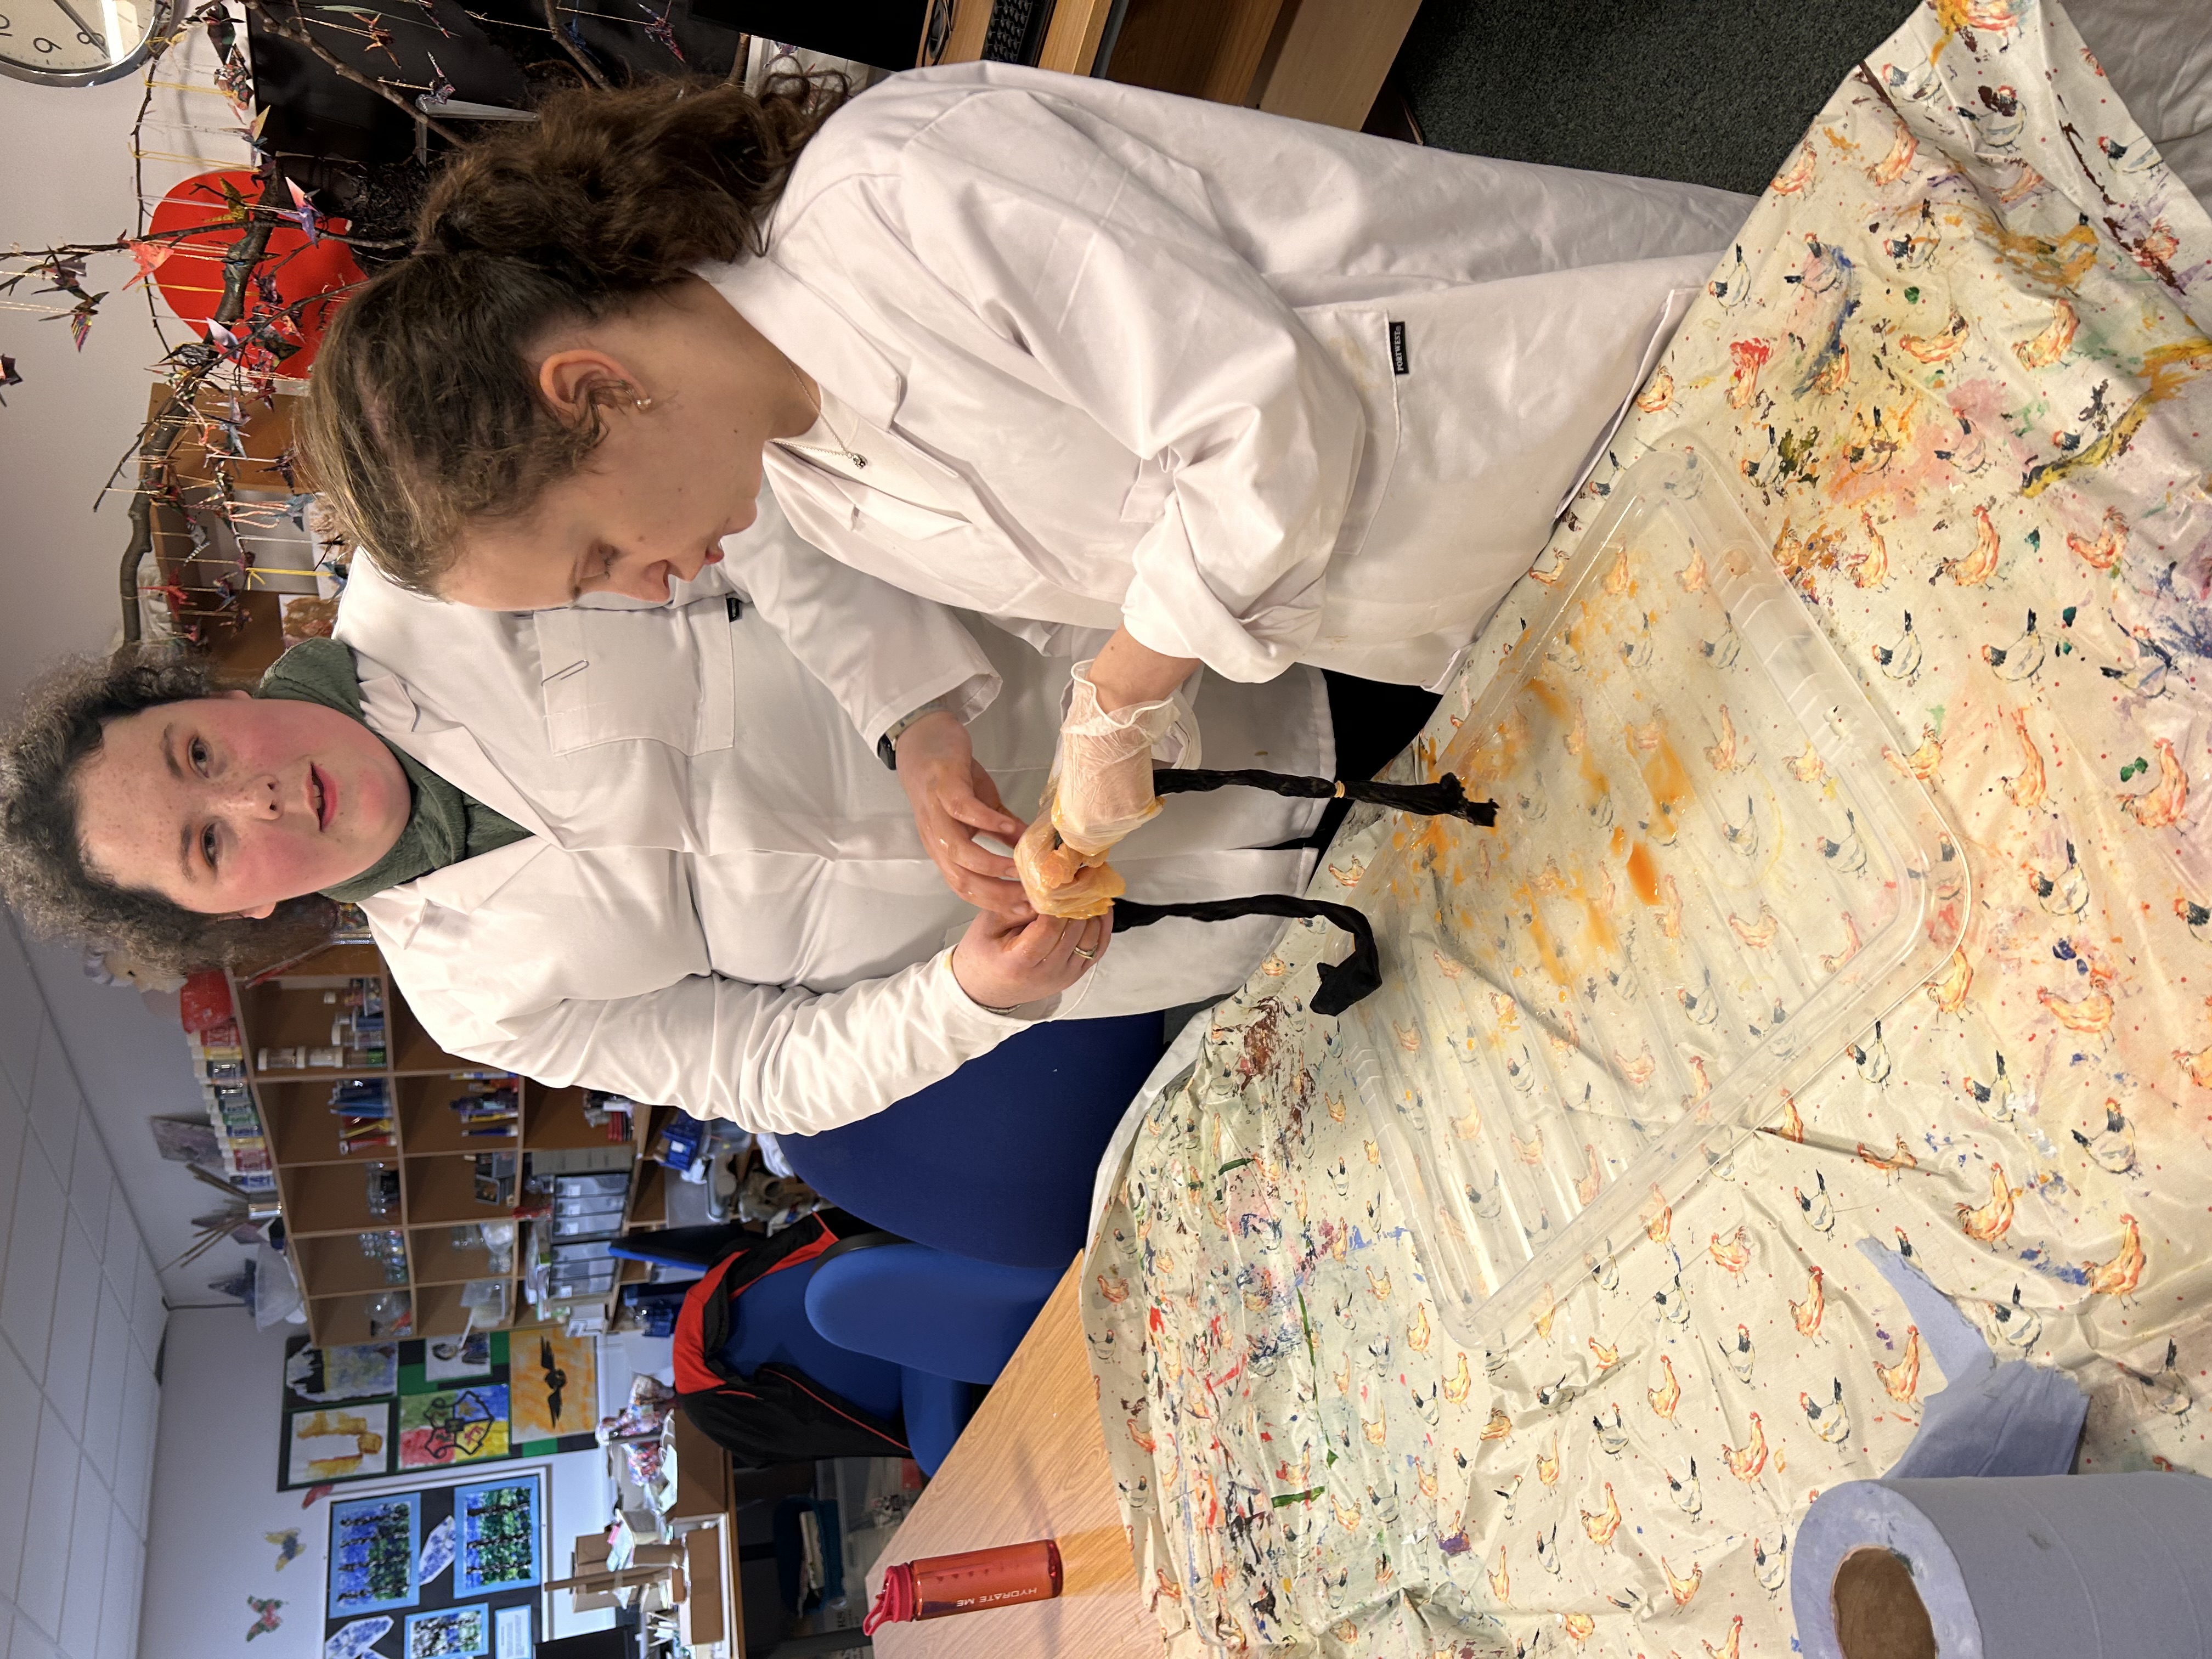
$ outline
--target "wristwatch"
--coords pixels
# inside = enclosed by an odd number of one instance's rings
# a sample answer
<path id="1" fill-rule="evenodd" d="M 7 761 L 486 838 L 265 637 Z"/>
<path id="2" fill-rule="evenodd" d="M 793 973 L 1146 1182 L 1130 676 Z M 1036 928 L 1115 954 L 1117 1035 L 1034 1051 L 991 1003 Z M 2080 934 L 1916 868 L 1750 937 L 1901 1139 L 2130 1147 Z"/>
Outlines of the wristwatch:
<path id="1" fill-rule="evenodd" d="M 879 739 L 877 752 L 886 769 L 896 771 L 896 743 L 904 731 L 930 714 L 945 711 L 945 706 L 943 698 L 933 698 L 890 724 Z"/>

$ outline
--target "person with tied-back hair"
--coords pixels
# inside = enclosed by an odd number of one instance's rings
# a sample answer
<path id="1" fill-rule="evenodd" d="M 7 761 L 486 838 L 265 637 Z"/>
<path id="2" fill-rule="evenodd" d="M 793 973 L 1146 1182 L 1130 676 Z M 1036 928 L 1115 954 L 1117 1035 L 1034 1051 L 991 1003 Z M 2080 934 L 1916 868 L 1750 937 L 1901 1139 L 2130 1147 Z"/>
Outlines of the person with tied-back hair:
<path id="1" fill-rule="evenodd" d="M 283 961 L 327 936 L 332 899 L 358 903 L 412 1014 L 446 1052 L 559 1085 L 579 1083 L 775 1133 L 809 1133 L 869 1114 L 928 1085 L 1037 1020 L 1125 1015 L 1206 1000 L 1240 982 L 1262 958 L 1279 923 L 1164 921 L 1107 948 L 1109 920 L 1069 921 L 1026 911 L 1017 884 L 963 872 L 997 892 L 981 915 L 944 881 L 920 840 L 908 791 L 915 732 L 895 740 L 896 774 L 863 741 L 870 710 L 923 695 L 943 704 L 914 732 L 953 729 L 988 828 L 1011 842 L 1046 781 L 1069 666 L 989 629 L 988 652 L 945 611 L 839 564 L 796 540 L 769 499 L 720 568 L 747 600 L 714 596 L 659 606 L 509 614 L 452 605 L 401 588 L 358 558 L 331 638 L 295 646 L 252 693 L 216 691 L 204 665 L 158 653 L 63 667 L 35 691 L 0 745 L 0 889 L 32 926 L 169 968 Z M 1318 803 L 1241 790 L 1204 797 L 1130 838 L 1119 861 L 1136 896 L 1172 902 L 1298 890 L 1312 871 Z M 1328 773 L 1337 760 L 1319 673 L 1304 667 L 1266 687 L 1210 682 L 1194 700 L 1224 763 Z M 903 655 L 795 625 L 793 597 L 826 591 L 865 633 L 901 641 Z"/>
<path id="2" fill-rule="evenodd" d="M 1577 489 L 1750 201 L 1716 190 L 1464 157 L 1112 83 L 992 64 L 899 74 L 856 97 L 796 76 L 747 92 L 682 82 L 555 96 L 538 120 L 460 150 L 425 202 L 416 252 L 368 282 L 336 316 L 317 359 L 302 445 L 341 519 L 395 581 L 466 605 L 522 611 L 611 592 L 652 603 L 709 570 L 767 484 L 799 534 L 844 564 L 1076 660 L 1049 812 L 1066 844 L 1099 856 L 1150 811 L 1153 752 L 1194 674 L 1266 684 L 1300 662 L 1401 684 L 1439 684 Z M 957 730 L 942 729 L 945 789 L 917 791 L 916 809 L 947 878 L 1006 868 L 975 850 Z"/>

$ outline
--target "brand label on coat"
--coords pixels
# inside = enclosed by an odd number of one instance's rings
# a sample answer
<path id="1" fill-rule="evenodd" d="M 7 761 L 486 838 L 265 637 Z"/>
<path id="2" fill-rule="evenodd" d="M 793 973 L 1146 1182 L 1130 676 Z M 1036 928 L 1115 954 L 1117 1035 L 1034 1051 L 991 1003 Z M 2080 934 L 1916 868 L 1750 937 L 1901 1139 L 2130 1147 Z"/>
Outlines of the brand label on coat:
<path id="1" fill-rule="evenodd" d="M 1395 375 L 1404 376 L 1409 372 L 1405 323 L 1399 321 L 1391 321 L 1388 324 L 1389 351 Z"/>

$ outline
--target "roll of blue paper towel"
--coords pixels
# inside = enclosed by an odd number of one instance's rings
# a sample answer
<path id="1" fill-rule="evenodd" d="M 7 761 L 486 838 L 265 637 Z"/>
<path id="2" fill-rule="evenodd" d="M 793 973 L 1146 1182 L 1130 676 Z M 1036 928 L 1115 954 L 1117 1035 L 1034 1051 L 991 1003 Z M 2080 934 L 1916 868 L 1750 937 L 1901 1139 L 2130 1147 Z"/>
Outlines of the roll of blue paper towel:
<path id="1" fill-rule="evenodd" d="M 1791 1593 L 1800 1648 L 1806 1659 L 1899 1659 L 1913 1652 L 1960 1659 L 2212 1659 L 2212 1480 L 2185 1474 L 2145 1473 L 1902 1480 L 1846 1483 L 1824 1492 L 1809 1510 L 1792 1548 Z"/>

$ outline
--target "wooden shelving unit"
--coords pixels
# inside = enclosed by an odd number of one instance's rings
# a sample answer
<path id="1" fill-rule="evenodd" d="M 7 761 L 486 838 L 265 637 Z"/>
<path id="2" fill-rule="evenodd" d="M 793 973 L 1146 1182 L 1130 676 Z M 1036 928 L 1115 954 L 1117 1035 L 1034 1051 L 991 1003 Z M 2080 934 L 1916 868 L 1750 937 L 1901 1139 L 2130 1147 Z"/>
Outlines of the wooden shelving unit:
<path id="1" fill-rule="evenodd" d="M 585 1120 L 583 1091 L 521 1079 L 519 1133 L 467 1136 L 448 1103 L 492 1069 L 444 1053 L 416 1022 L 373 946 L 343 945 L 319 952 L 264 983 L 232 982 L 250 1088 L 265 1127 L 276 1175 L 291 1262 L 307 1302 L 310 1334 L 319 1346 L 373 1340 L 372 1304 L 388 1291 L 410 1297 L 415 1336 L 456 1335 L 471 1322 L 462 1296 L 469 1281 L 504 1278 L 508 1317 L 493 1328 L 510 1328 L 523 1316 L 521 1240 L 507 1273 L 493 1274 L 486 1249 L 467 1244 L 457 1229 L 511 1218 L 510 1208 L 477 1201 L 474 1159 L 479 1153 L 563 1152 L 609 1147 L 606 1130 Z M 326 1046 L 349 980 L 372 980 L 380 990 L 386 1015 L 384 1066 L 260 1071 L 263 1048 Z M 342 1079 L 382 1079 L 393 1102 L 392 1147 L 343 1150 L 330 1092 Z M 660 1108 L 635 1113 L 626 1149 L 632 1154 L 626 1225 L 642 1228 L 665 1224 L 665 1170 L 641 1156 L 668 1115 Z M 380 1261 L 362 1252 L 362 1235 L 398 1231 L 404 1241 L 407 1278 L 388 1283 Z M 378 1165 L 399 1170 L 399 1199 L 386 1216 L 371 1213 L 368 1171 Z"/>

